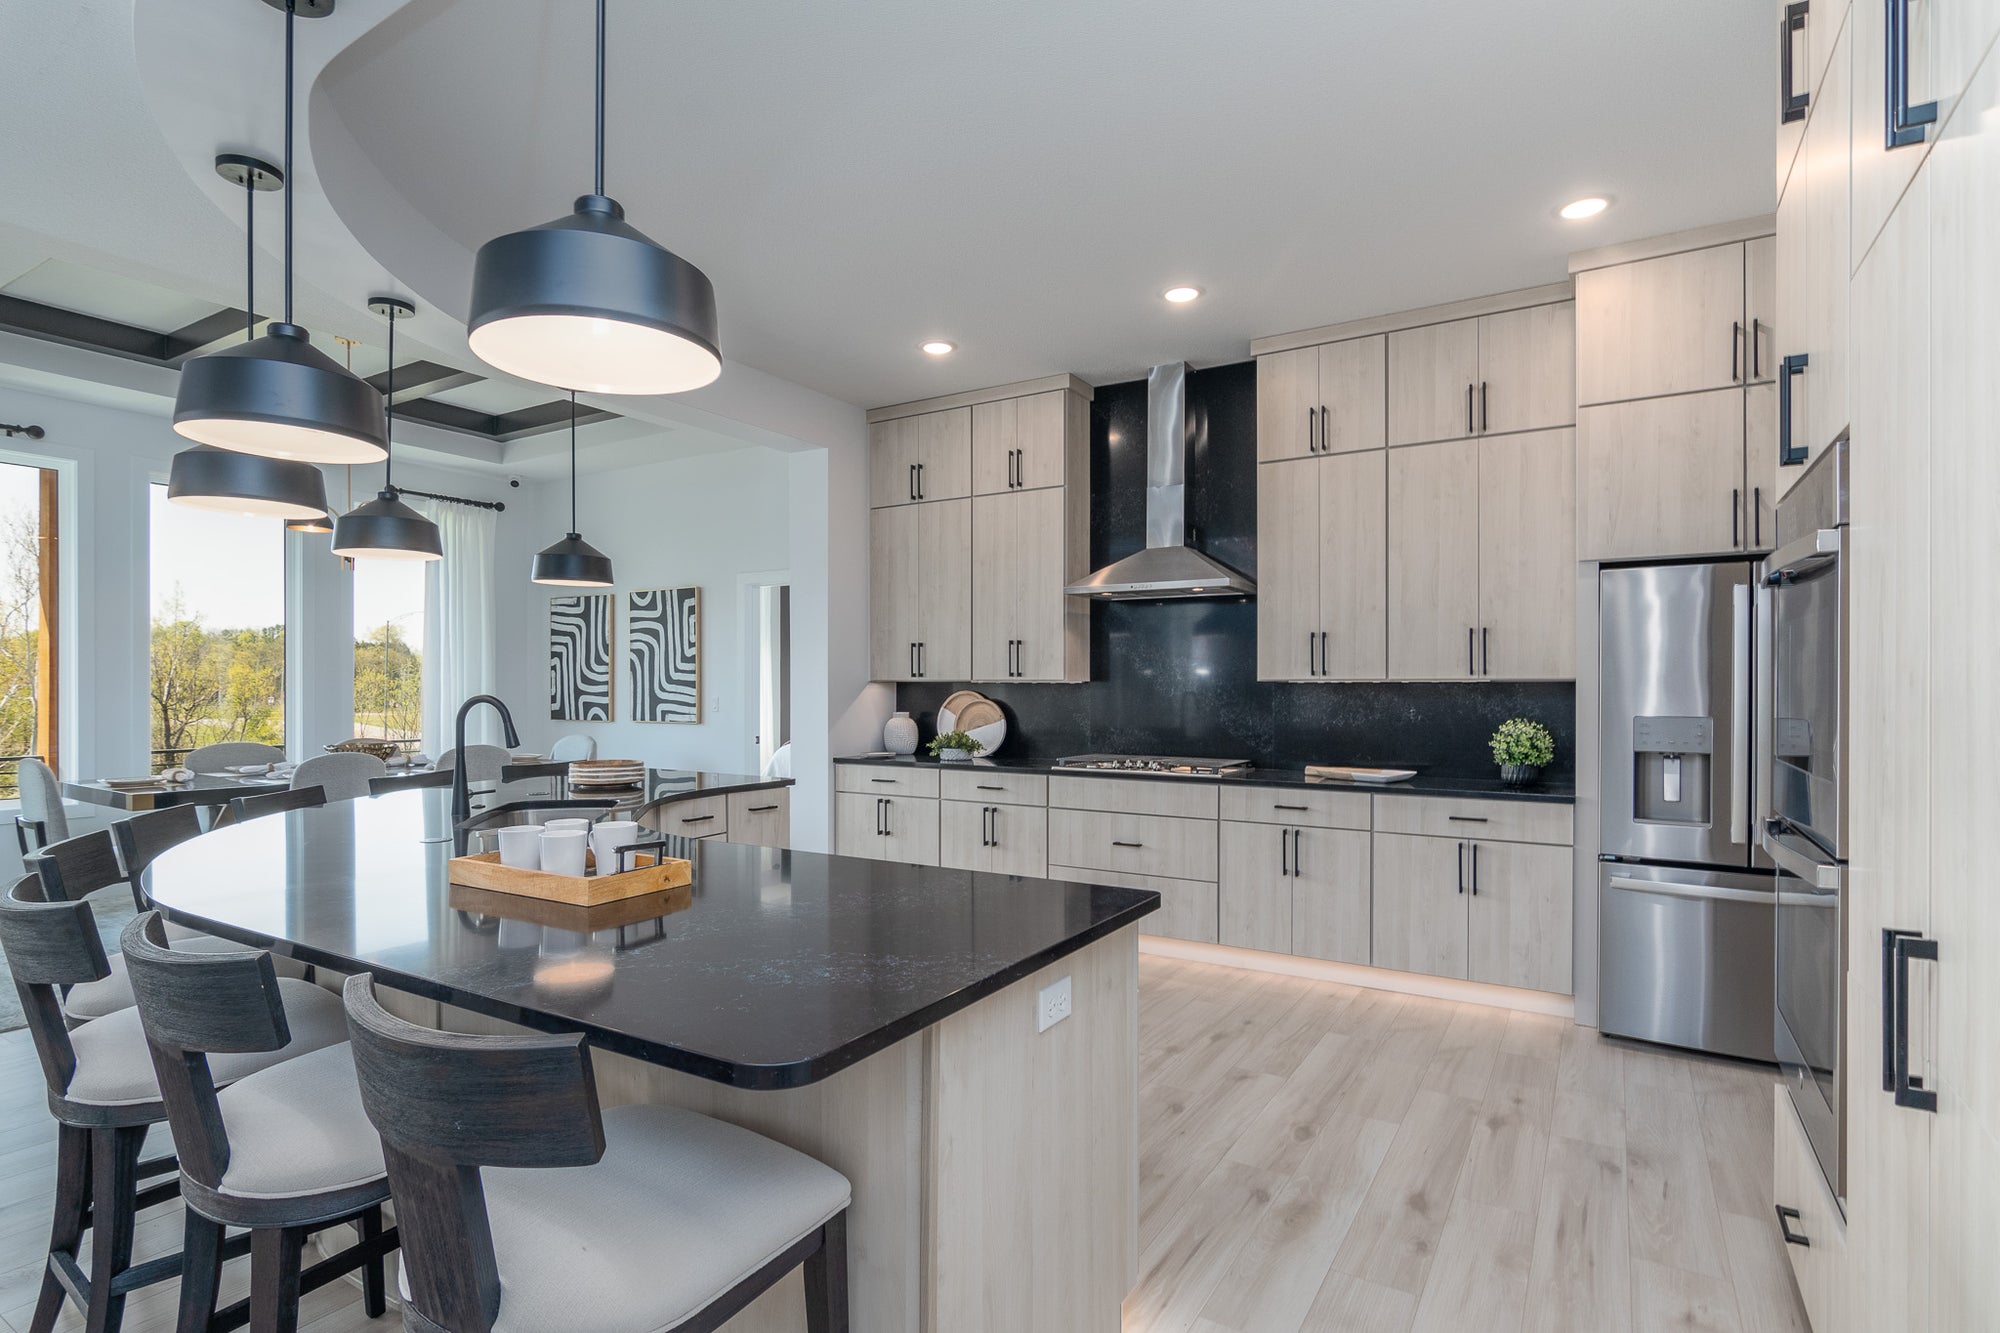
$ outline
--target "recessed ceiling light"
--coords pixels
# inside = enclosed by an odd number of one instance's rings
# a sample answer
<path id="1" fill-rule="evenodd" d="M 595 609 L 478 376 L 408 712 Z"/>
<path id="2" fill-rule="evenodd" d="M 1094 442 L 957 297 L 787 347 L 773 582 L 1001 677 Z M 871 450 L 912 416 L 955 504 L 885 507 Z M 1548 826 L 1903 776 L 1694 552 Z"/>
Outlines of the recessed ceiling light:
<path id="1" fill-rule="evenodd" d="M 955 350 L 955 344 L 942 340 L 929 340 L 920 344 L 920 349 L 927 354 L 935 357 L 947 355 Z"/>
<path id="2" fill-rule="evenodd" d="M 1559 210 L 1560 216 L 1568 220 L 1583 220 L 1596 216 L 1608 208 L 1609 200 L 1603 197 L 1586 197 L 1568 203 Z"/>
<path id="3" fill-rule="evenodd" d="M 1163 293 L 1164 299 L 1173 303 L 1186 303 L 1196 300 L 1201 294 L 1200 289 L 1192 286 L 1176 286 L 1168 289 Z"/>

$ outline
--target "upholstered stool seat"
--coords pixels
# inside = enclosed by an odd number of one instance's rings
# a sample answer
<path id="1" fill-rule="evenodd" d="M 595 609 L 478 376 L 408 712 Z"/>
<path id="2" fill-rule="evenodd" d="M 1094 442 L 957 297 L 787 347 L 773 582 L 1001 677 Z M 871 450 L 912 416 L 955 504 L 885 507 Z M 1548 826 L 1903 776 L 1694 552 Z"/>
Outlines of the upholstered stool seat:
<path id="1" fill-rule="evenodd" d="M 362 1108 L 350 1045 L 342 1041 L 249 1076 L 220 1091 L 217 1100 L 230 1144 L 229 1160 L 218 1185 L 218 1195 L 247 1200 L 267 1200 L 357 1189 L 384 1181 L 385 1171 L 381 1141 Z M 212 1057 L 211 1068 L 221 1068 L 226 1057 Z"/>
<path id="2" fill-rule="evenodd" d="M 75 1024 L 133 1007 L 133 999 L 123 954 L 106 955 L 111 974 L 100 980 L 86 982 L 72 987 L 63 999 L 62 1007 L 65 1018 Z M 167 930 L 172 947 L 194 952 L 219 952 L 242 951 L 247 947 L 183 927 L 168 925 Z"/>

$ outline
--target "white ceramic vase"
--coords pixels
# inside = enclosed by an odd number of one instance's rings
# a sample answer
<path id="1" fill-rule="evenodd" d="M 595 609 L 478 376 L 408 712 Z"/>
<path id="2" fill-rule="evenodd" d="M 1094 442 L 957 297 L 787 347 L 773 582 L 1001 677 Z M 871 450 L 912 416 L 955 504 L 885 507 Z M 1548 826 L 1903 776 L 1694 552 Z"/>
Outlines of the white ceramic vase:
<path id="1" fill-rule="evenodd" d="M 918 741 L 918 727 L 908 712 L 898 711 L 888 720 L 884 729 L 884 747 L 894 755 L 914 755 Z"/>

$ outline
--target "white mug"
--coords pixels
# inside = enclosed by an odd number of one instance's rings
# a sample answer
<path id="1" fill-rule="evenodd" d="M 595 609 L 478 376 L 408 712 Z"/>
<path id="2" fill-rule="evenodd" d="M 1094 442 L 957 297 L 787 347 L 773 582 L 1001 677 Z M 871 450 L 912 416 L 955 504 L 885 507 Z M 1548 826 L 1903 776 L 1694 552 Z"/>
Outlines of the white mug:
<path id="1" fill-rule="evenodd" d="M 592 826 L 592 821 L 584 818 L 558 818 L 545 821 L 540 827 L 546 831 L 564 831 L 588 833 Z"/>
<path id="2" fill-rule="evenodd" d="M 554 830 L 544 829 L 541 834 L 540 850 L 542 869 L 550 873 L 579 878 L 585 876 L 588 835 L 581 830 Z"/>
<path id="3" fill-rule="evenodd" d="M 618 873 L 617 849 L 641 841 L 640 827 L 635 820 L 602 821 L 591 830 L 591 844 L 598 873 L 602 875 Z"/>
<path id="4" fill-rule="evenodd" d="M 531 826 L 502 827 L 498 830 L 499 852 L 502 864 L 509 867 L 537 870 L 541 868 L 541 829 Z"/>

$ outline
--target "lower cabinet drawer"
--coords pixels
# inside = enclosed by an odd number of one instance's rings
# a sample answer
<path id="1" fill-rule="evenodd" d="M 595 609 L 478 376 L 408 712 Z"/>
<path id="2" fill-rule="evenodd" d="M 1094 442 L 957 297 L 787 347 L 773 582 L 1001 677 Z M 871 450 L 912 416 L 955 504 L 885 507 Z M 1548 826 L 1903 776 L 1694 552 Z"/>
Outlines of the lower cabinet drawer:
<path id="1" fill-rule="evenodd" d="M 1554 802 L 1487 800 L 1421 796 L 1381 796 L 1374 797 L 1374 829 L 1378 832 L 1444 837 L 1569 845 L 1573 843 L 1573 806 Z"/>
<path id="2" fill-rule="evenodd" d="M 913 763 L 889 763 L 885 764 L 835 764 L 837 791 L 881 796 L 900 795 L 936 798 L 939 793 L 939 772 L 936 766 L 921 767 Z"/>
<path id="3" fill-rule="evenodd" d="M 1212 819 L 1198 819 L 1053 808 L 1049 812 L 1049 861 L 1097 870 L 1214 883 L 1218 869 L 1217 823 Z"/>
<path id="4" fill-rule="evenodd" d="M 728 840 L 735 843 L 772 847 L 789 847 L 790 814 L 789 809 L 790 793 L 787 787 L 732 793 L 727 800 Z"/>
<path id="5" fill-rule="evenodd" d="M 940 862 L 943 867 L 1037 878 L 1045 877 L 1047 866 L 1047 812 L 1042 807 L 950 800 L 940 802 L 939 834 Z"/>
<path id="6" fill-rule="evenodd" d="M 1138 922 L 1141 934 L 1172 937 L 1200 943 L 1216 943 L 1218 938 L 1218 901 L 1216 884 L 1051 864 L 1046 875 L 1049 879 L 1156 891 L 1162 896 L 1161 909 Z"/>
<path id="7" fill-rule="evenodd" d="M 939 856 L 939 801 L 932 799 L 901 797 L 879 797 L 858 793 L 839 793 L 836 799 L 837 848 L 840 855 L 919 865 L 937 865 Z"/>
<path id="8" fill-rule="evenodd" d="M 700 838 L 728 832 L 728 797 L 719 795 L 674 802 L 659 808 L 653 815 L 661 832 L 675 836 Z"/>
<path id="9" fill-rule="evenodd" d="M 1220 789 L 1220 813 L 1222 820 L 1296 826 L 1368 830 L 1371 826 L 1371 794 L 1363 792 L 1292 787 L 1225 786 Z"/>
<path id="10" fill-rule="evenodd" d="M 1044 774 L 1012 772 L 975 766 L 939 770 L 940 794 L 944 799 L 991 804 L 1013 804 L 1043 806 L 1047 804 L 1048 779 Z"/>
<path id="11" fill-rule="evenodd" d="M 1783 1247 L 1815 1333 L 1842 1333 L 1840 1285 L 1846 1265 L 1846 1227 L 1823 1176 L 1784 1084 L 1774 1087 L 1773 1134 L 1773 1194 L 1776 1207 L 1770 1223 L 1789 1235 Z"/>

